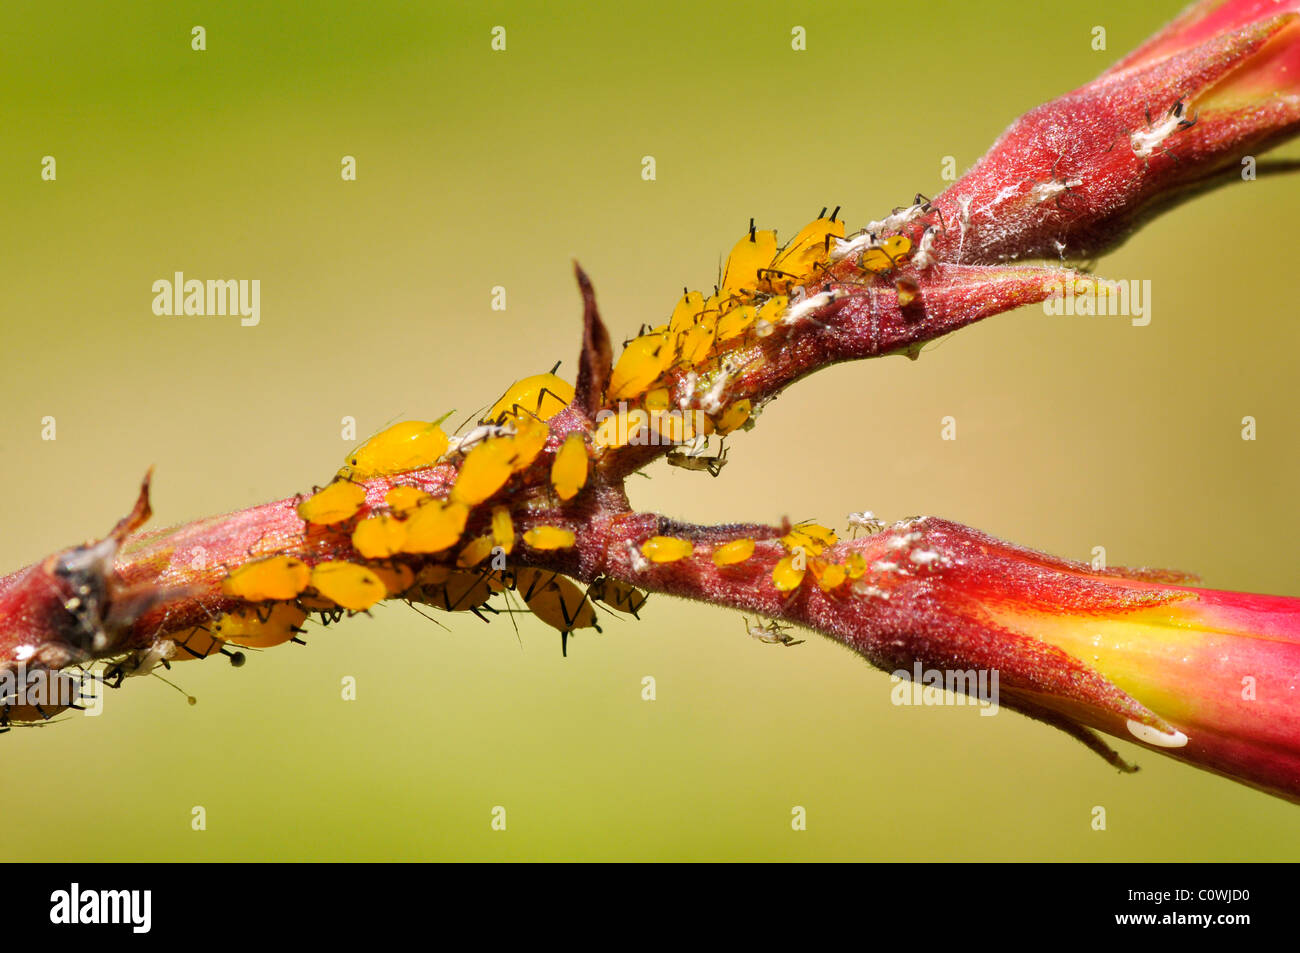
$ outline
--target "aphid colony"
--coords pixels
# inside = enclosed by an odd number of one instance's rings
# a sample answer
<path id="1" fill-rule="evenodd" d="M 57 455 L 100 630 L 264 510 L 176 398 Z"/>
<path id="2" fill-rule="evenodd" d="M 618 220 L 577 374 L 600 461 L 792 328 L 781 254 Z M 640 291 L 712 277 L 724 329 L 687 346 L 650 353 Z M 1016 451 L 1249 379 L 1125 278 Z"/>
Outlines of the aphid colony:
<path id="1" fill-rule="evenodd" d="M 643 591 L 607 578 L 583 590 L 565 575 L 528 568 L 507 568 L 506 558 L 519 544 L 537 553 L 574 548 L 575 531 L 562 525 L 534 525 L 517 535 L 509 506 L 488 503 L 536 462 L 551 441 L 550 421 L 573 401 L 575 389 L 552 371 L 516 381 L 467 434 L 448 437 L 438 421 L 405 421 L 387 428 L 350 453 L 333 481 L 296 505 L 306 532 L 345 534 L 358 558 L 310 563 L 282 553 L 235 566 L 222 581 L 222 594 L 243 604 L 177 642 L 170 658 L 204 657 L 230 644 L 263 649 L 294 639 L 311 611 L 327 619 L 369 609 L 384 598 L 400 598 L 450 611 L 495 612 L 492 597 L 513 592 L 534 615 L 563 633 L 597 626 L 593 600 L 635 615 L 646 599 Z M 866 233 L 845 240 L 843 221 L 824 211 L 782 248 L 774 232 L 751 227 L 732 249 L 712 296 L 686 290 L 665 323 L 629 340 L 609 376 L 603 410 L 590 441 L 577 431 L 552 446 L 547 494 L 562 503 L 574 499 L 588 483 L 593 456 L 630 443 L 638 428 L 653 426 L 666 443 L 689 446 L 669 453 L 671 465 L 717 474 L 725 462 L 725 451 L 705 457 L 706 440 L 752 425 L 754 409 L 749 399 L 728 400 L 728 383 L 736 371 L 726 354 L 751 337 L 767 338 L 777 327 L 794 325 L 836 297 L 830 289 L 808 297 L 804 289 L 826 280 L 835 263 L 849 260 L 861 276 L 882 275 L 897 267 L 913 249 L 907 236 Z M 794 592 L 809 573 L 820 589 L 830 591 L 866 572 L 860 555 L 838 564 L 821 556 L 836 540 L 833 530 L 801 523 L 780 540 L 788 552 L 771 573 L 772 584 L 781 592 Z M 442 461 L 460 464 L 445 498 L 436 498 L 416 485 L 390 485 L 380 500 L 370 500 L 362 481 L 395 477 Z M 693 556 L 691 541 L 656 535 L 640 545 L 637 564 L 652 567 Z M 717 569 L 736 566 L 752 558 L 756 541 L 742 538 L 717 547 L 710 555 Z M 930 210 L 919 202 L 878 224 L 896 230 Z M 675 402 L 666 375 L 680 369 L 694 392 Z"/>
<path id="2" fill-rule="evenodd" d="M 798 325 L 815 312 L 843 296 L 844 292 L 831 289 L 809 295 L 806 290 L 820 283 L 832 284 L 831 268 L 836 262 L 850 261 L 859 278 L 886 274 L 904 262 L 912 249 L 911 239 L 901 234 L 881 236 L 868 230 L 847 241 L 837 209 L 826 216 L 826 209 L 781 249 L 775 231 L 757 229 L 751 219 L 749 231 L 732 247 L 712 296 L 685 290 L 666 323 L 646 330 L 628 342 L 614 367 L 606 396 L 609 408 L 599 420 L 593 442 L 598 449 L 649 443 L 685 444 L 715 434 L 722 436 L 751 423 L 755 411 L 749 399 L 727 400 L 728 385 L 740 368 L 728 356 L 749 340 L 768 338 L 779 328 Z M 917 204 L 876 225 L 895 230 L 932 211 L 920 195 Z M 716 474 L 722 464 L 697 464 L 677 452 L 670 463 Z M 685 385 L 677 395 L 665 380 L 674 370 Z M 855 280 L 837 271 L 837 281 Z"/>

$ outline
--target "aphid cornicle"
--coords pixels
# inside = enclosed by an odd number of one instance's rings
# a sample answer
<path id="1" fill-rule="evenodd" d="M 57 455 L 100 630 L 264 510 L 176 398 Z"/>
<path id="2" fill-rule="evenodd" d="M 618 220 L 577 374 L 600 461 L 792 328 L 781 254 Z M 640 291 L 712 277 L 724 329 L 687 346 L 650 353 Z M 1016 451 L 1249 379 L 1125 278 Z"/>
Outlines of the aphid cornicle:
<path id="1" fill-rule="evenodd" d="M 406 421 L 394 425 L 374 436 L 347 456 L 345 472 L 356 477 L 369 477 L 401 472 L 431 465 L 445 453 L 448 447 L 448 438 L 439 425 L 440 422 Z"/>
<path id="2" fill-rule="evenodd" d="M 542 421 L 552 418 L 572 402 L 575 393 L 573 385 L 555 375 L 554 370 L 548 373 L 535 375 L 514 382 L 492 407 L 484 419 L 500 423 L 516 419 L 525 414 Z"/>
<path id="3" fill-rule="evenodd" d="M 845 232 L 844 222 L 838 219 L 838 207 L 826 218 L 824 207 L 820 216 L 803 228 L 774 260 L 771 267 L 774 272 L 797 277 L 807 276 L 815 266 L 828 260 L 830 243 L 835 239 L 843 239 Z"/>

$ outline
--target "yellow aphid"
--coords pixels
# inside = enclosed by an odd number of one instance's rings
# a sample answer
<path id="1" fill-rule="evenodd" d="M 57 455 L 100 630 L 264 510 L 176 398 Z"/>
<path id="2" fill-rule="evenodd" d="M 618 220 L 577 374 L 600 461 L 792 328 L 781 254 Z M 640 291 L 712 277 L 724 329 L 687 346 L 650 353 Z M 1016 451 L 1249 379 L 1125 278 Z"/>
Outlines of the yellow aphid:
<path id="1" fill-rule="evenodd" d="M 413 601 L 418 601 L 446 611 L 473 611 L 487 602 L 493 593 L 491 582 L 493 574 L 481 570 L 469 572 L 449 570 L 445 567 L 429 567 L 418 574 L 415 590 L 406 596 Z"/>
<path id="2" fill-rule="evenodd" d="M 834 531 L 826 527 L 810 523 L 803 523 L 795 525 L 791 532 L 781 539 L 782 543 L 789 549 L 802 548 L 808 555 L 819 555 L 829 546 L 834 544 L 838 538 Z"/>
<path id="3" fill-rule="evenodd" d="M 593 599 L 622 612 L 627 612 L 635 617 L 648 599 L 648 593 L 628 584 L 608 577 L 601 577 L 588 587 L 587 594 L 589 599 Z"/>
<path id="4" fill-rule="evenodd" d="M 711 313 L 706 313 L 697 324 L 684 333 L 678 340 L 677 358 L 682 363 L 689 365 L 699 364 L 707 358 L 714 345 L 715 339 L 717 316 Z"/>
<path id="5" fill-rule="evenodd" d="M 670 365 L 674 356 L 669 335 L 665 332 L 652 332 L 636 338 L 629 342 L 612 370 L 607 395 L 609 401 L 628 400 L 638 397 L 645 393 Z"/>
<path id="6" fill-rule="evenodd" d="M 572 433 L 565 440 L 556 454 L 551 469 L 551 483 L 561 500 L 571 500 L 587 482 L 589 462 L 584 437 L 578 433 Z"/>
<path id="7" fill-rule="evenodd" d="M 525 544 L 534 549 L 541 550 L 554 550 L 571 548 L 575 543 L 576 538 L 573 531 L 553 526 L 537 526 L 525 532 L 523 539 Z"/>
<path id="8" fill-rule="evenodd" d="M 430 465 L 438 460 L 448 449 L 448 439 L 437 422 L 405 421 L 392 426 L 373 437 L 346 458 L 347 467 L 354 476 L 365 477 L 395 473 Z"/>
<path id="9" fill-rule="evenodd" d="M 384 585 L 390 596 L 404 593 L 414 584 L 415 574 L 411 568 L 403 564 L 397 564 L 389 566 L 375 566 L 370 568 Z"/>
<path id="10" fill-rule="evenodd" d="M 455 502 L 471 506 L 479 504 L 500 490 L 512 474 L 516 451 L 513 439 L 506 437 L 488 438 L 473 448 L 466 456 L 451 491 L 450 498 Z"/>
<path id="11" fill-rule="evenodd" d="M 493 508 L 491 519 L 491 535 L 494 543 L 502 548 L 504 553 L 509 554 L 513 549 L 515 538 L 513 523 L 508 508 L 504 506 L 498 506 Z"/>
<path id="12" fill-rule="evenodd" d="M 824 591 L 831 591 L 844 583 L 847 578 L 847 571 L 845 566 L 814 558 L 809 565 L 818 586 Z"/>
<path id="13" fill-rule="evenodd" d="M 519 570 L 518 589 L 528 608 L 543 622 L 564 633 L 581 628 L 598 627 L 595 611 L 586 597 L 586 593 L 570 580 L 562 576 L 533 569 Z"/>
<path id="14" fill-rule="evenodd" d="M 298 515 L 307 523 L 322 525 L 328 525 L 344 521 L 354 516 L 364 503 L 366 498 L 365 490 L 360 486 L 346 481 L 336 481 L 297 505 Z"/>
<path id="15" fill-rule="evenodd" d="M 723 413 L 715 422 L 715 431 L 720 435 L 725 435 L 730 433 L 742 426 L 748 421 L 752 411 L 752 402 L 748 399 L 743 399 L 728 406 Z"/>
<path id="16" fill-rule="evenodd" d="M 620 409 L 603 417 L 600 421 L 593 436 L 593 442 L 596 447 L 602 449 L 616 448 L 626 445 L 629 441 L 647 428 L 649 421 L 649 415 L 641 410 Z"/>
<path id="17" fill-rule="evenodd" d="M 712 555 L 713 561 L 718 568 L 737 564 L 748 560 L 752 555 L 755 549 L 755 541 L 751 539 L 738 539 L 727 543 L 717 548 Z"/>
<path id="18" fill-rule="evenodd" d="M 384 559 L 404 551 L 407 537 L 407 528 L 405 523 L 389 515 L 379 515 L 359 522 L 352 535 L 353 546 L 359 554 L 368 559 Z"/>
<path id="19" fill-rule="evenodd" d="M 671 402 L 671 395 L 668 388 L 657 388 L 647 393 L 644 400 L 645 408 L 649 411 L 663 411 L 669 409 Z"/>
<path id="20" fill-rule="evenodd" d="M 801 583 L 805 575 L 805 570 L 794 566 L 794 556 L 786 556 L 778 562 L 772 573 L 773 582 L 778 591 L 787 592 L 796 589 Z"/>
<path id="21" fill-rule="evenodd" d="M 759 307 L 757 316 L 758 320 L 774 326 L 780 323 L 782 317 L 788 308 L 790 300 L 786 294 L 772 296 Z"/>
<path id="22" fill-rule="evenodd" d="M 305 563 L 297 559 L 283 555 L 270 557 L 246 564 L 234 570 L 222 583 L 223 592 L 227 595 L 251 602 L 290 600 L 300 594 L 309 585 L 311 572 Z"/>
<path id="23" fill-rule="evenodd" d="M 364 611 L 387 596 L 388 591 L 383 582 L 367 567 L 340 561 L 318 563 L 311 571 L 311 584 L 320 595 L 330 600 L 342 608 L 352 611 Z"/>
<path id="24" fill-rule="evenodd" d="M 411 510 L 432 498 L 429 494 L 415 487 L 402 485 L 393 487 L 385 494 L 385 501 L 394 511 L 401 513 Z"/>
<path id="25" fill-rule="evenodd" d="M 692 543 L 688 540 L 666 536 L 653 536 L 641 545 L 641 554 L 654 563 L 669 563 L 677 561 L 692 555 L 694 548 Z"/>
<path id="26" fill-rule="evenodd" d="M 574 386 L 552 373 L 531 376 L 515 382 L 493 406 L 485 419 L 499 422 L 529 416 L 541 421 L 549 420 L 572 402 L 575 393 Z"/>
<path id="27" fill-rule="evenodd" d="M 911 240 L 904 236 L 895 235 L 867 248 L 862 255 L 861 267 L 865 270 L 874 273 L 879 273 L 888 271 L 897 265 L 900 261 L 912 248 Z"/>
<path id="28" fill-rule="evenodd" d="M 865 574 L 867 567 L 867 563 L 865 557 L 860 553 L 855 553 L 850 554 L 845 563 L 846 572 L 849 579 L 855 580 L 860 578 Z"/>
<path id="29" fill-rule="evenodd" d="M 652 421 L 661 437 L 661 443 L 676 445 L 685 443 L 694 439 L 696 435 L 693 422 L 696 417 L 696 413 L 657 413 L 652 416 Z"/>
<path id="30" fill-rule="evenodd" d="M 678 335 L 691 327 L 695 322 L 695 318 L 704 308 L 704 298 L 700 292 L 691 291 L 685 293 L 674 308 L 668 327 L 671 334 Z"/>
<path id="31" fill-rule="evenodd" d="M 724 314 L 718 321 L 716 333 L 716 340 L 720 343 L 740 336 L 757 321 L 759 308 L 753 305 L 745 305 L 731 309 Z"/>
<path id="32" fill-rule="evenodd" d="M 770 267 L 776 254 L 777 243 L 775 231 L 755 231 L 752 222 L 749 233 L 736 243 L 727 259 L 720 291 L 724 294 L 740 292 L 753 287 L 758 283 L 758 271 Z"/>
<path id="33" fill-rule="evenodd" d="M 211 631 L 219 639 L 250 648 L 270 648 L 289 641 L 302 631 L 302 626 L 307 617 L 307 611 L 289 603 L 279 603 L 263 614 L 253 607 L 241 607 L 223 615 L 213 623 Z"/>
<path id="34" fill-rule="evenodd" d="M 491 552 L 494 546 L 494 540 L 489 536 L 481 536 L 472 540 L 462 549 L 457 558 L 456 565 L 460 568 L 471 568 L 482 562 Z"/>
<path id="35" fill-rule="evenodd" d="M 406 539 L 402 552 L 415 553 L 427 553 L 440 552 L 449 548 L 459 540 L 464 530 L 470 508 L 462 502 L 443 502 L 437 501 L 419 507 L 406 522 Z"/>
<path id="36" fill-rule="evenodd" d="M 797 278 L 805 276 L 817 265 L 828 259 L 828 239 L 843 238 L 845 233 L 844 222 L 835 217 L 833 212 L 831 218 L 820 217 L 803 228 L 773 262 L 772 269 Z"/>
<path id="37" fill-rule="evenodd" d="M 512 466 L 513 472 L 520 472 L 528 468 L 545 447 L 550 434 L 549 426 L 540 420 L 529 416 L 517 418 L 516 425 L 516 434 L 512 437 L 514 452 Z"/>

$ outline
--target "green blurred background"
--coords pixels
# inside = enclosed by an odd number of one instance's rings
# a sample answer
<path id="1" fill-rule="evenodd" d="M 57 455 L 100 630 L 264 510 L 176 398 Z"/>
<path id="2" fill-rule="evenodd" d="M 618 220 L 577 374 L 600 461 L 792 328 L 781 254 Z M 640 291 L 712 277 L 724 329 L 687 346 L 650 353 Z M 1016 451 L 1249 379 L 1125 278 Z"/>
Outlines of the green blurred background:
<path id="1" fill-rule="evenodd" d="M 825 205 L 842 204 L 851 229 L 922 192 L 938 192 L 943 156 L 966 169 L 1016 114 L 1091 78 L 1177 11 L 1176 3 L 996 3 L 644 5 L 312 3 L 9 3 L 3 7 L 3 244 L 0 448 L 8 462 L 0 572 L 103 532 L 128 509 L 144 469 L 155 463 L 155 527 L 273 499 L 327 480 L 346 450 L 339 419 L 352 414 L 363 436 L 397 417 L 475 411 L 514 379 L 575 358 L 580 314 L 570 262 L 588 268 L 616 339 L 667 315 L 683 284 L 703 288 L 752 215 L 787 237 Z M 894 708 L 887 676 L 818 636 L 792 650 L 753 642 L 736 612 L 654 598 L 636 622 L 606 615 L 603 635 L 579 634 L 562 660 L 557 634 L 530 619 L 486 625 L 465 614 L 439 628 L 399 603 L 250 659 L 238 672 L 218 661 L 174 669 L 196 707 L 159 681 L 141 678 L 107 698 L 105 714 L 1 738 L 3 859 L 1295 859 L 1300 842 L 1297 808 L 1120 742 L 1144 771 L 1122 778 L 1069 738 L 1010 713 L 980 719 L 973 708 Z M 863 507 L 889 518 L 936 513 L 1066 557 L 1190 569 L 1214 587 L 1299 595 L 1293 541 L 1300 533 L 1294 355 L 1300 339 L 1293 288 L 1295 182 L 1279 179 L 1225 189 L 1164 217 L 1098 264 L 1106 276 L 1153 281 L 1153 322 L 1045 316 L 1039 307 L 998 317 L 931 346 L 916 364 L 897 357 L 830 369 L 792 389 L 735 445 L 721 480 L 657 466 L 630 487 L 637 506 L 700 521 L 817 517 L 834 525 Z M 260 278 L 262 324 L 242 329 L 237 318 L 153 316 L 151 283 L 178 270 L 199 278 Z M 958 419 L 958 441 L 939 440 L 942 416 Z M 1092 26 L 1107 27 L 1109 51 L 1091 50 Z M 339 700 L 342 676 L 357 678 L 358 700 Z M 1108 831 L 1090 829 L 1092 806 L 1107 807 Z M 508 831 L 489 829 L 494 805 L 507 807 Z M 791 806 L 807 808 L 808 830 L 791 831 Z M 340 179 L 342 156 L 356 156 L 358 181 Z M 1258 418 L 1259 440 L 1239 439 L 1246 414 Z M 494 25 L 507 27 L 507 51 L 489 49 Z M 57 417 L 58 440 L 40 440 L 43 416 Z M 641 156 L 657 158 L 657 181 L 641 180 Z M 43 155 L 57 158 L 57 181 L 40 180 Z M 206 27 L 207 51 L 190 50 L 192 26 Z M 657 678 L 657 701 L 641 701 L 642 676 Z M 496 285 L 508 289 L 507 311 L 489 309 Z M 207 809 L 207 830 L 191 831 L 192 806 Z M 791 51 L 793 26 L 806 27 L 807 51 Z"/>

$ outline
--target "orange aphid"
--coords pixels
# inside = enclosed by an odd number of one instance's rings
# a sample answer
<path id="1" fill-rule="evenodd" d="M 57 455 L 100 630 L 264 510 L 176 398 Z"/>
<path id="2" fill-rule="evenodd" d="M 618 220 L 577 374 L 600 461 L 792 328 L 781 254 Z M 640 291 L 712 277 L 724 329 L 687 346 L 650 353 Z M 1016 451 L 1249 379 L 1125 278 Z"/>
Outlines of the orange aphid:
<path id="1" fill-rule="evenodd" d="M 387 596 L 388 592 L 382 581 L 367 567 L 342 561 L 331 561 L 318 564 L 311 570 L 311 584 L 319 594 L 341 607 L 351 611 L 364 611 Z"/>
<path id="2" fill-rule="evenodd" d="M 743 399 L 728 406 L 723 413 L 715 422 L 715 431 L 720 435 L 726 435 L 744 425 L 750 417 L 752 412 L 752 402 L 748 399 Z"/>
<path id="3" fill-rule="evenodd" d="M 777 243 L 775 231 L 755 230 L 752 220 L 749 233 L 736 243 L 727 259 L 720 290 L 723 295 L 741 292 L 757 285 L 759 271 L 770 267 L 776 254 Z"/>
<path id="4" fill-rule="evenodd" d="M 575 497 L 587 481 L 589 464 L 585 441 L 580 433 L 572 433 L 565 440 L 556 454 L 551 469 L 551 483 L 560 499 L 566 501 Z"/>
<path id="5" fill-rule="evenodd" d="M 618 448 L 625 445 L 635 436 L 647 429 L 649 422 L 649 414 L 642 410 L 621 409 L 616 412 L 609 413 L 601 418 L 593 437 L 593 444 L 600 449 Z"/>
<path id="6" fill-rule="evenodd" d="M 513 523 L 508 507 L 498 506 L 493 508 L 491 519 L 491 533 L 494 543 L 501 547 L 504 553 L 509 554 L 513 549 L 515 538 Z"/>
<path id="7" fill-rule="evenodd" d="M 306 589 L 310 581 L 311 571 L 303 561 L 287 556 L 279 555 L 251 562 L 235 569 L 222 582 L 222 590 L 226 595 L 252 602 L 291 600 Z"/>
<path id="8" fill-rule="evenodd" d="M 400 563 L 386 566 L 371 566 L 371 570 L 383 583 L 390 596 L 396 595 L 406 592 L 414 584 L 415 574 L 411 567 Z"/>
<path id="9" fill-rule="evenodd" d="M 723 314 L 718 321 L 716 333 L 716 339 L 719 343 L 727 341 L 742 335 L 757 321 L 759 310 L 757 306 L 751 305 L 743 305 L 732 309 Z"/>
<path id="10" fill-rule="evenodd" d="M 468 519 L 469 507 L 463 503 L 435 501 L 418 508 L 406 523 L 406 540 L 403 546 L 403 553 L 429 553 L 440 552 L 451 547 L 460 539 Z"/>
<path id="11" fill-rule="evenodd" d="M 629 342 L 612 370 L 607 392 L 607 399 L 611 401 L 629 400 L 643 395 L 672 363 L 674 353 L 669 334 L 664 331 L 656 331 L 638 337 Z"/>
<path id="12" fill-rule="evenodd" d="M 534 549 L 541 550 L 553 550 L 570 548 L 575 544 L 576 538 L 575 533 L 571 530 L 550 526 L 537 526 L 525 532 L 523 539 L 525 544 Z"/>
<path id="13" fill-rule="evenodd" d="M 455 502 L 471 506 L 479 504 L 500 490 L 512 474 L 516 457 L 516 447 L 511 437 L 498 437 L 485 440 L 469 451 L 465 458 L 449 496 Z"/>
<path id="14" fill-rule="evenodd" d="M 412 486 L 401 485 L 392 488 L 385 494 L 385 502 L 395 511 L 400 513 L 413 509 L 432 498 L 429 494 L 424 491 Z"/>
<path id="15" fill-rule="evenodd" d="M 810 562 L 809 567 L 819 588 L 825 591 L 831 591 L 844 583 L 847 578 L 847 571 L 845 566 L 828 562 L 815 558 Z"/>
<path id="16" fill-rule="evenodd" d="M 514 472 L 521 472 L 529 467 L 544 448 L 550 435 L 549 426 L 539 419 L 526 415 L 516 418 L 516 433 L 512 438 L 514 450 L 512 468 Z"/>
<path id="17" fill-rule="evenodd" d="M 829 258 L 828 241 L 835 238 L 843 239 L 845 232 L 844 222 L 836 218 L 837 210 L 828 218 L 824 217 L 825 209 L 823 214 L 802 229 L 776 258 L 772 265 L 772 269 L 797 278 L 806 276 L 815 266 L 824 262 Z"/>
<path id="18" fill-rule="evenodd" d="M 786 556 L 778 562 L 772 573 L 773 582 L 778 591 L 787 592 L 795 589 L 802 583 L 806 570 L 795 566 L 795 556 Z"/>
<path id="19" fill-rule="evenodd" d="M 668 325 L 669 331 L 672 335 L 678 335 L 689 329 L 694 324 L 696 316 L 704 309 L 704 299 L 701 293 L 696 291 L 689 291 L 684 294 L 675 307 Z"/>
<path id="20" fill-rule="evenodd" d="M 289 641 L 302 631 L 302 626 L 307 617 L 307 612 L 296 605 L 288 603 L 279 603 L 263 614 L 253 607 L 240 607 L 219 617 L 212 626 L 212 634 L 218 638 L 244 647 L 264 649 L 273 647 Z"/>
<path id="21" fill-rule="evenodd" d="M 912 243 L 907 237 L 895 234 L 867 248 L 862 255 L 861 266 L 864 270 L 874 273 L 880 273 L 888 271 L 894 268 L 911 249 Z"/>
<path id="22" fill-rule="evenodd" d="M 331 484 L 297 505 L 298 516 L 308 523 L 322 525 L 328 525 L 345 521 L 355 515 L 365 502 L 366 494 L 363 487 L 341 479 Z"/>
<path id="23" fill-rule="evenodd" d="M 471 568 L 482 562 L 491 552 L 494 547 L 494 542 L 491 536 L 481 536 L 472 540 L 461 549 L 456 561 L 457 566 L 464 569 Z"/>
<path id="24" fill-rule="evenodd" d="M 437 422 L 405 421 L 388 428 L 370 439 L 346 458 L 346 468 L 353 475 L 363 477 L 388 474 L 431 465 L 448 449 L 448 439 Z"/>
<path id="25" fill-rule="evenodd" d="M 362 521 L 355 528 L 352 535 L 353 546 L 359 554 L 368 559 L 384 559 L 404 551 L 407 538 L 407 524 L 389 515 L 378 515 Z"/>
<path id="26" fill-rule="evenodd" d="M 677 561 L 691 556 L 694 550 L 693 544 L 690 540 L 667 536 L 654 536 L 644 542 L 641 547 L 642 555 L 654 563 L 668 563 Z"/>
<path id="27" fill-rule="evenodd" d="M 736 564 L 748 560 L 754 552 L 756 543 L 753 539 L 738 539 L 727 543 L 717 548 L 712 555 L 713 561 L 719 568 Z"/>

